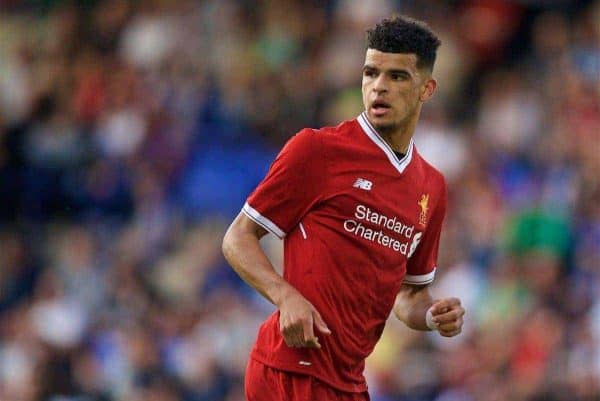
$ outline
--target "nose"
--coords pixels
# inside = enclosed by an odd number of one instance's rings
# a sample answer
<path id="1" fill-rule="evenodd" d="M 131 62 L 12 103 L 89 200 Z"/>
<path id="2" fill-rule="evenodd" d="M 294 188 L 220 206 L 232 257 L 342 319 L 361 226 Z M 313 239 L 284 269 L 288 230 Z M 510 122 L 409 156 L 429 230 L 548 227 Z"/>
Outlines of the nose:
<path id="1" fill-rule="evenodd" d="M 387 83 L 384 74 L 379 74 L 375 80 L 373 86 L 373 91 L 378 94 L 387 92 Z"/>

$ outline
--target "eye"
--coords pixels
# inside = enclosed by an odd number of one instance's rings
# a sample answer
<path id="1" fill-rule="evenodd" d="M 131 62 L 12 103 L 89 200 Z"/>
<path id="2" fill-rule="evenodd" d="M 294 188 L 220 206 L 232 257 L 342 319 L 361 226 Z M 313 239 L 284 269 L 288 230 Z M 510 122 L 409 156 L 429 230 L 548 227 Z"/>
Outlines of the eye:
<path id="1" fill-rule="evenodd" d="M 404 73 L 398 73 L 394 72 L 390 75 L 392 80 L 397 81 L 407 80 L 407 75 Z"/>
<path id="2" fill-rule="evenodd" d="M 376 75 L 376 71 L 369 69 L 365 69 L 364 72 L 364 76 L 369 77 L 375 77 Z"/>

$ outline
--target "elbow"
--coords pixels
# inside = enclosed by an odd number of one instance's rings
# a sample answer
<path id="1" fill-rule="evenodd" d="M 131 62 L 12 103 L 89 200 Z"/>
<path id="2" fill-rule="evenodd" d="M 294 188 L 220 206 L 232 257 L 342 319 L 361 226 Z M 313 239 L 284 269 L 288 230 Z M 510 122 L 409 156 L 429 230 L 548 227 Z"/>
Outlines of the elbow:
<path id="1" fill-rule="evenodd" d="M 399 296 L 397 296 L 392 310 L 396 318 L 403 322 L 406 322 L 406 307 L 402 304 Z"/>
<path id="2" fill-rule="evenodd" d="M 247 251 L 255 246 L 259 246 L 258 243 L 261 237 L 267 231 L 263 229 L 264 233 L 259 231 L 259 227 L 260 227 L 240 213 L 236 219 L 231 224 L 224 235 L 221 245 L 222 254 L 230 265 L 235 269 L 238 264 L 239 260 Z"/>
<path id="3" fill-rule="evenodd" d="M 246 237 L 246 232 L 244 226 L 240 223 L 239 219 L 235 219 L 228 228 L 223 237 L 221 245 L 221 250 L 224 257 L 231 266 L 235 268 L 238 252 L 245 247 L 244 246 Z"/>
<path id="4" fill-rule="evenodd" d="M 231 264 L 231 252 L 234 247 L 235 237 L 233 225 L 227 229 L 227 230 L 222 240 L 221 246 L 221 250 L 224 257 Z"/>

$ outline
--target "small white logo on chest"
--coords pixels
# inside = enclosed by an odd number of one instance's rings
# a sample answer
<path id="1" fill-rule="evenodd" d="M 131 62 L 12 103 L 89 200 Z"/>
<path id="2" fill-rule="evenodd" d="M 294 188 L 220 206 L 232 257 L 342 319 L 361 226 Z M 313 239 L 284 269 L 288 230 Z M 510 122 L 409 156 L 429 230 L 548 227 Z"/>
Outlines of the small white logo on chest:
<path id="1" fill-rule="evenodd" d="M 370 191 L 372 188 L 372 182 L 362 178 L 358 178 L 353 185 L 353 187 L 368 191 Z"/>

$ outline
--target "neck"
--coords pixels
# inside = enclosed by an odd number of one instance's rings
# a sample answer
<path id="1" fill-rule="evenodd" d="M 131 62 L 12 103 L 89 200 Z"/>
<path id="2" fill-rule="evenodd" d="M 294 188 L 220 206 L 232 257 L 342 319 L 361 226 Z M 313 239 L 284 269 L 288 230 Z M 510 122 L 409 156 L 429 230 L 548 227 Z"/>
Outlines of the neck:
<path id="1" fill-rule="evenodd" d="M 415 116 L 408 121 L 400 125 L 395 127 L 391 130 L 381 129 L 377 127 L 371 122 L 371 124 L 377 131 L 380 135 L 394 151 L 405 154 L 407 153 L 410 142 L 414 134 L 419 115 L 419 113 L 415 113 Z"/>

